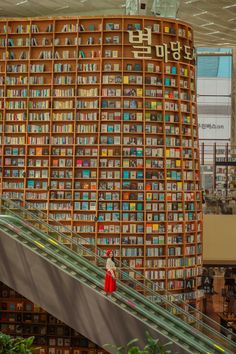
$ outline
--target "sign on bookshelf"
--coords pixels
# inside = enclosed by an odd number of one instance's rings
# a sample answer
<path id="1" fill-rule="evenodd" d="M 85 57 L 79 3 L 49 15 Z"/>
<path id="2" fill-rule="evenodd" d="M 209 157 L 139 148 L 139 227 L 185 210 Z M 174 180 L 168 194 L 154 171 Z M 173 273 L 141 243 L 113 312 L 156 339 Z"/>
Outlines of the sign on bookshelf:
<path id="1" fill-rule="evenodd" d="M 155 56 L 164 60 L 165 63 L 169 61 L 170 59 L 178 61 L 183 58 L 190 61 L 190 62 L 194 60 L 195 56 L 194 48 L 187 45 L 183 45 L 178 41 L 170 41 L 169 43 L 165 43 L 153 45 L 152 38 L 152 33 L 151 28 L 144 28 L 144 30 L 128 30 L 129 38 L 129 43 L 134 44 L 133 48 L 137 50 L 132 51 L 135 59 L 152 59 L 152 47 L 156 48 L 155 49 Z M 145 41 L 147 45 L 144 46 Z M 141 45 L 135 45 L 139 43 Z"/>

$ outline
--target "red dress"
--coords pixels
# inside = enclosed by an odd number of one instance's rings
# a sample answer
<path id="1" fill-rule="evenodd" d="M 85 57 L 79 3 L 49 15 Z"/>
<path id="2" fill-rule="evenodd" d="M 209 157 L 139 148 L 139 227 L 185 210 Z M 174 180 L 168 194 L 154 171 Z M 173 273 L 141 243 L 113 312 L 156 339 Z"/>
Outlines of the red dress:
<path id="1" fill-rule="evenodd" d="M 112 276 L 112 272 L 115 277 L 115 272 L 113 269 L 112 271 L 108 269 L 115 267 L 115 266 L 114 262 L 110 259 L 108 259 L 107 262 L 106 268 L 107 270 L 105 278 L 104 286 L 104 290 L 108 293 L 112 293 L 112 292 L 116 291 L 116 278 Z"/>

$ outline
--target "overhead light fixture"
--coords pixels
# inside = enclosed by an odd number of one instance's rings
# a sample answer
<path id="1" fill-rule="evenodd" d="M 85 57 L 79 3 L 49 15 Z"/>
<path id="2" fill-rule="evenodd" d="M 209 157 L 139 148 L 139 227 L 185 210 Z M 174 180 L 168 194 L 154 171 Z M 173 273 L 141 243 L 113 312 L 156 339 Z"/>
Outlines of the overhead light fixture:
<path id="1" fill-rule="evenodd" d="M 220 46 L 225 45 L 230 45 L 232 43 L 226 42 L 220 42 L 222 43 L 217 43 L 217 45 L 222 45 Z"/>
<path id="2" fill-rule="evenodd" d="M 16 2 L 16 6 L 18 6 L 24 4 L 28 2 L 28 0 L 24 0 L 22 1 L 21 1 L 17 3 Z"/>
<path id="3" fill-rule="evenodd" d="M 212 31 L 214 32 L 205 33 L 208 35 L 216 34 L 220 32 L 221 31 Z"/>
<path id="4" fill-rule="evenodd" d="M 233 7 L 235 7 L 236 5 L 236 4 L 231 4 L 233 5 L 224 6 L 223 9 L 227 9 Z"/>
<path id="5" fill-rule="evenodd" d="M 56 9 L 56 11 L 58 11 L 66 9 L 70 7 L 69 5 L 64 5 L 66 6 L 63 6 L 59 8 Z"/>
<path id="6" fill-rule="evenodd" d="M 194 16 L 199 16 L 207 13 L 207 11 L 202 11 L 202 12 L 195 14 L 192 15 Z"/>
<path id="7" fill-rule="evenodd" d="M 184 4 L 190 4 L 200 1 L 198 0 L 189 0 L 184 2 L 186 3 Z"/>
<path id="8" fill-rule="evenodd" d="M 210 26 L 208 25 L 213 25 L 214 23 L 215 22 L 211 22 L 207 23 L 199 26 L 201 27 Z"/>

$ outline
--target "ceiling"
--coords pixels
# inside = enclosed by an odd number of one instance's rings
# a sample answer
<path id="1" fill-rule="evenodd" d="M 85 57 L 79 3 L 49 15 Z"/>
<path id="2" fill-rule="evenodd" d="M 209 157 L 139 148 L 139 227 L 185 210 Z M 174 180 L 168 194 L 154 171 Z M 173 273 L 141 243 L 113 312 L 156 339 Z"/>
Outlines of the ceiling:
<path id="1" fill-rule="evenodd" d="M 195 45 L 198 47 L 208 46 L 213 47 L 221 46 L 222 47 L 231 47 L 236 46 L 236 0 L 180 0 L 180 6 L 177 17 L 182 20 L 186 21 L 194 27 L 195 37 Z M 125 14 L 124 6 L 125 0 L 35 0 L 0 0 L 0 17 L 21 17 L 44 16 L 63 16 L 76 15 L 80 16 L 85 15 L 108 15 Z M 148 11 L 147 15 L 151 15 L 151 7 L 154 0 L 148 0 Z M 171 0 L 162 0 L 166 3 Z"/>

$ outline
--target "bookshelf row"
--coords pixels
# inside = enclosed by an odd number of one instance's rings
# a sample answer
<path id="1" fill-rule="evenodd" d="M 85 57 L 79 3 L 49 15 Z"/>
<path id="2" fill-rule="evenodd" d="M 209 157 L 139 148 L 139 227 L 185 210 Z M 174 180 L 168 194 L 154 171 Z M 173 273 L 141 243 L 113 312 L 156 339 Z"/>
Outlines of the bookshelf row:
<path id="1" fill-rule="evenodd" d="M 150 28 L 153 33 L 180 37 L 192 41 L 192 29 L 187 23 L 172 21 L 171 19 L 167 19 L 147 17 L 119 16 L 110 16 L 109 18 L 103 17 L 66 17 L 29 19 L 16 19 L 2 20 L 0 23 L 0 34 L 3 38 L 6 36 L 16 35 L 14 38 L 19 40 L 21 34 L 24 38 L 28 36 L 35 36 L 46 35 L 51 36 L 62 33 L 66 35 L 69 34 L 73 35 L 76 33 L 90 32 L 97 36 L 97 32 L 106 33 L 123 32 L 129 30 L 140 30 L 143 28 Z M 10 46 L 14 45 L 14 42 L 8 40 L 7 44 Z M 84 33 L 85 36 L 88 33 Z"/>

